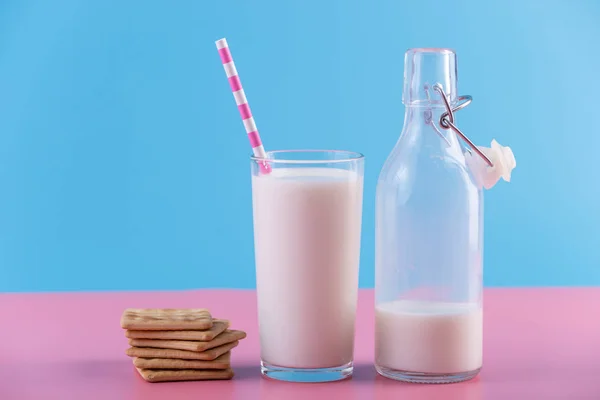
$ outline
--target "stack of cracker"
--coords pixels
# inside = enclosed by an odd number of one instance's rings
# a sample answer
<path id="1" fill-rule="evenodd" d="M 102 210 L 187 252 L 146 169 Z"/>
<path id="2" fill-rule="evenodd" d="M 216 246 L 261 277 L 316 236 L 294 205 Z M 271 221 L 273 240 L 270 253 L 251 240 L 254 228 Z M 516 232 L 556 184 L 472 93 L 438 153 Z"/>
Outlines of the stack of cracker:
<path id="1" fill-rule="evenodd" d="M 133 364 L 144 380 L 154 382 L 230 379 L 234 376 L 230 361 L 231 352 L 247 334 L 242 331 L 229 329 L 229 321 L 213 318 L 207 309 L 125 309 L 121 319 L 121 325 L 131 346 L 125 353 L 133 359 Z"/>

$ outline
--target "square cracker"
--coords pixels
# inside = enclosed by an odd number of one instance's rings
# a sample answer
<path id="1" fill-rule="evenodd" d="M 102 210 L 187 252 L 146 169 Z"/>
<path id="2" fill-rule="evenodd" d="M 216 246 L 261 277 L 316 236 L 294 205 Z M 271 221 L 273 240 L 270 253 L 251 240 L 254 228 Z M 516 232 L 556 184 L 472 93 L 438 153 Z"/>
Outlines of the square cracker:
<path id="1" fill-rule="evenodd" d="M 213 326 L 207 330 L 185 330 L 161 331 L 139 330 L 126 330 L 124 335 L 128 338 L 137 339 L 152 339 L 175 340 L 185 340 L 210 341 L 223 332 L 228 328 L 230 324 L 228 320 L 213 319 Z"/>
<path id="2" fill-rule="evenodd" d="M 232 369 L 230 368 L 223 370 L 160 370 L 136 368 L 141 377 L 148 382 L 190 381 L 205 380 L 227 380 L 233 378 L 234 374 Z"/>
<path id="3" fill-rule="evenodd" d="M 203 360 L 186 360 L 162 358 L 134 358 L 133 363 L 137 368 L 146 369 L 160 369 L 162 370 L 167 369 L 171 370 L 184 369 L 199 369 L 206 370 L 211 369 L 220 370 L 230 368 L 230 357 L 231 353 L 228 352 L 211 361 Z"/>
<path id="4" fill-rule="evenodd" d="M 212 318 L 210 312 L 206 309 L 136 309 L 130 308 L 125 310 L 121 318 L 121 327 L 125 329 L 138 330 L 203 330 L 210 329 L 213 324 Z"/>
<path id="5" fill-rule="evenodd" d="M 147 348 L 139 347 L 131 347 L 126 350 L 126 354 L 131 357 L 146 358 L 163 358 L 176 359 L 199 360 L 214 360 L 234 348 L 239 344 L 239 341 L 235 341 L 224 345 L 209 349 L 203 352 L 168 349 Z"/>
<path id="6" fill-rule="evenodd" d="M 214 339 L 210 341 L 189 341 L 171 340 L 149 339 L 129 339 L 129 344 L 134 347 L 158 348 L 163 349 L 173 349 L 200 352 L 232 342 L 241 340 L 246 337 L 246 333 L 238 330 L 226 330 L 225 332 L 219 335 Z"/>

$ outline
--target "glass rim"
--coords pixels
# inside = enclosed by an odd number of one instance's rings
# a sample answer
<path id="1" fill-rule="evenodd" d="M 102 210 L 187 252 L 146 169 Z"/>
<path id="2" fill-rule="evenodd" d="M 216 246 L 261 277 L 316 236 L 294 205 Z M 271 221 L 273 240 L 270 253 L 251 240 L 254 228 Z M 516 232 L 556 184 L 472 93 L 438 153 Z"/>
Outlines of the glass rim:
<path id="1" fill-rule="evenodd" d="M 364 159 L 366 157 L 361 153 L 352 151 L 340 150 L 314 149 L 296 149 L 294 150 L 275 150 L 266 152 L 267 155 L 280 154 L 307 153 L 334 153 L 339 155 L 342 154 L 346 155 L 345 157 L 328 159 L 312 159 L 308 160 L 294 159 L 281 159 L 265 157 L 258 157 L 253 155 L 249 156 L 252 161 L 284 164 L 316 164 L 343 163 L 359 161 Z"/>

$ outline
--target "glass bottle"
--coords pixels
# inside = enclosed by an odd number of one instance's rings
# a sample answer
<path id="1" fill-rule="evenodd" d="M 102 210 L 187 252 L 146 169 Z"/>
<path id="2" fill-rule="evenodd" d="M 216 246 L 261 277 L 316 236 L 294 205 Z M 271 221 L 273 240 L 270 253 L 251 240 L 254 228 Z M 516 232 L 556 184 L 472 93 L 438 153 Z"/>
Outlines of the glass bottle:
<path id="1" fill-rule="evenodd" d="M 403 100 L 406 109 L 403 131 L 380 174 L 377 186 L 376 209 L 376 326 L 375 361 L 377 372 L 386 377 L 404 381 L 428 383 L 458 382 L 477 376 L 482 364 L 482 319 L 483 195 L 481 185 L 477 185 L 465 159 L 465 150 L 454 131 L 443 129 L 439 124 L 440 118 L 446 110 L 441 94 L 432 88 L 437 84 L 441 85 L 452 107 L 458 104 L 456 54 L 449 49 L 411 49 L 405 53 L 405 66 Z"/>

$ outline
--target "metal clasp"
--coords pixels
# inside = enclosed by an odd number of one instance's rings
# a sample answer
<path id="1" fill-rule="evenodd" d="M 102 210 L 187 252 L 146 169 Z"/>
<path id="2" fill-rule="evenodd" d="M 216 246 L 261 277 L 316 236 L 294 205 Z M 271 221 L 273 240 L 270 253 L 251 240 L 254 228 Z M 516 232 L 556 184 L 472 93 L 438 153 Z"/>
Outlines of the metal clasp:
<path id="1" fill-rule="evenodd" d="M 493 163 L 454 123 L 454 112 L 458 111 L 469 105 L 472 101 L 472 97 L 468 95 L 460 96 L 458 98 L 459 103 L 456 107 L 452 108 L 441 84 L 437 83 L 432 88 L 439 93 L 446 107 L 446 111 L 440 116 L 439 125 L 446 130 L 451 129 L 468 144 L 470 148 L 474 151 L 486 162 L 488 166 L 493 167 Z"/>

